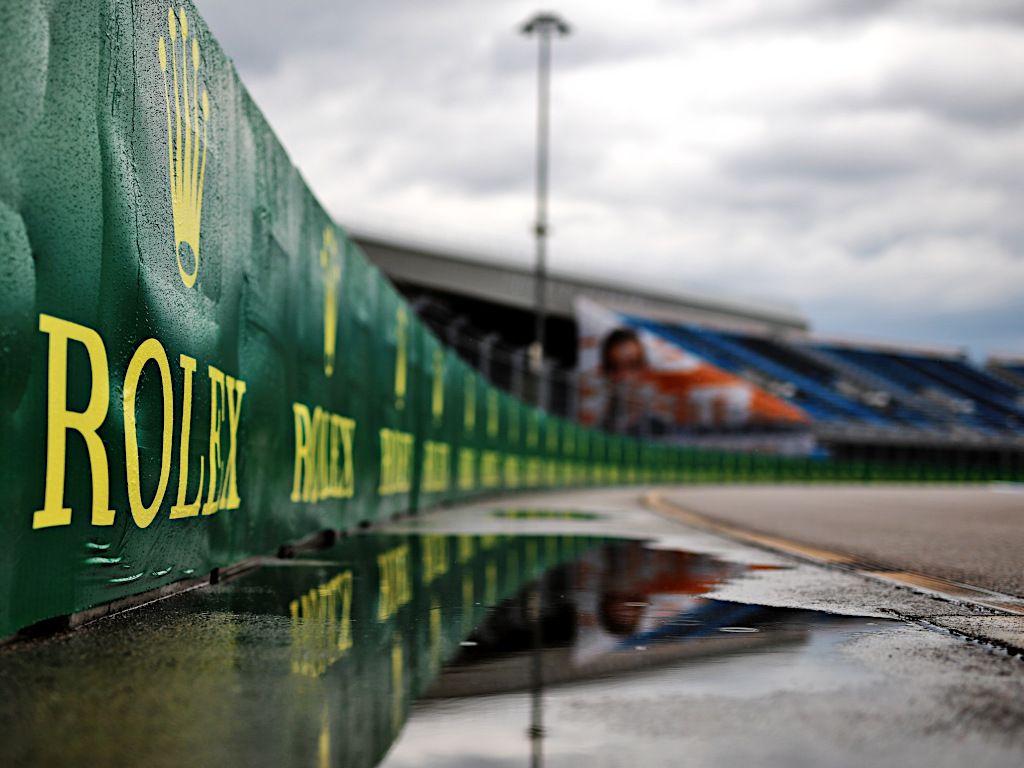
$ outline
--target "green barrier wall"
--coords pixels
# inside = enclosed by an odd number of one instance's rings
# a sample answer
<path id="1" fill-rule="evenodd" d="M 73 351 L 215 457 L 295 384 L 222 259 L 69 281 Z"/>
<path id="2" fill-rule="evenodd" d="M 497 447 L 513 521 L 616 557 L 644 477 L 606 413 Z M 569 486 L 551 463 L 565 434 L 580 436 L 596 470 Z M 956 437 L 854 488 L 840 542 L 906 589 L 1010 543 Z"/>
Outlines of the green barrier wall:
<path id="1" fill-rule="evenodd" d="M 432 504 L 513 489 L 682 480 L 828 479 L 945 479 L 914 467 L 876 467 L 686 451 L 596 433 L 546 415 L 490 387 L 419 323 L 410 308 L 317 203 L 192 5 L 96 0 L 5 0 L 0 9 L 2 86 L 0 104 L 0 479 L 10 496 L 0 515 L 0 637 L 27 625 L 194 577 L 325 529 L 340 529 Z"/>

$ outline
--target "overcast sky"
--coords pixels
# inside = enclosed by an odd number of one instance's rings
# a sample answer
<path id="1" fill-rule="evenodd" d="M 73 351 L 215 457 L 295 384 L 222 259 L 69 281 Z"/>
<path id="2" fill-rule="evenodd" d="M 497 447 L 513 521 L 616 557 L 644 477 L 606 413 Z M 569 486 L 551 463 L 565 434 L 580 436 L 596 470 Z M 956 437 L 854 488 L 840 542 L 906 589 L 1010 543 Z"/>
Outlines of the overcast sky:
<path id="1" fill-rule="evenodd" d="M 554 55 L 551 268 L 655 287 L 764 298 L 797 305 L 821 332 L 971 347 L 972 352 L 1024 352 L 1024 5 L 1017 0 L 676 0 L 582 0 L 552 5 L 575 27 L 571 36 L 556 42 Z M 340 223 L 531 265 L 536 44 L 515 30 L 539 6 L 515 0 L 199 0 L 200 10 L 316 195 Z"/>

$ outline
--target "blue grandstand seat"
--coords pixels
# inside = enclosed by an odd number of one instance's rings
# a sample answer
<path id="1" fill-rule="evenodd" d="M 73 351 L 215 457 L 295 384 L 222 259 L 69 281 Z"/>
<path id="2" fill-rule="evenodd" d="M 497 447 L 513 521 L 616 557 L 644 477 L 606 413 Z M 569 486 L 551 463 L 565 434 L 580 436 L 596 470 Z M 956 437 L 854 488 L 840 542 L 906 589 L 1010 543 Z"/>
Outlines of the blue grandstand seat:
<path id="1" fill-rule="evenodd" d="M 822 349 L 920 395 L 930 392 L 938 394 L 952 402 L 958 401 L 968 403 L 972 411 L 959 414 L 959 423 L 987 432 L 998 431 L 1019 431 L 1024 424 L 1024 413 L 1017 403 L 1013 388 L 960 359 L 822 345 Z"/>
<path id="2" fill-rule="evenodd" d="M 811 376 L 775 361 L 745 346 L 724 333 L 692 325 L 671 325 L 637 317 L 632 321 L 731 373 L 741 376 L 750 376 L 751 372 L 778 382 L 793 384 L 798 390 L 789 399 L 814 419 L 821 421 L 851 421 L 885 426 L 891 422 L 884 416 L 830 389 Z"/>

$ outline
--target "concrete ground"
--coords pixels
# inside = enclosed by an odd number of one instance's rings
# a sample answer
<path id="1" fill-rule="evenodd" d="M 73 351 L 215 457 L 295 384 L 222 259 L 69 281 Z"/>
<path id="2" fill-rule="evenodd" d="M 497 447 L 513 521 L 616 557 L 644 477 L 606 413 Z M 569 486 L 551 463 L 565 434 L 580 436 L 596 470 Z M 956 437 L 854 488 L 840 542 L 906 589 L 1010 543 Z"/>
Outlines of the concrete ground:
<path id="1" fill-rule="evenodd" d="M 1024 598 L 1024 488 L 1007 486 L 977 487 L 785 486 L 736 486 L 732 487 L 697 487 L 665 491 L 662 496 L 683 508 L 717 520 L 861 558 L 897 570 L 911 570 Z"/>

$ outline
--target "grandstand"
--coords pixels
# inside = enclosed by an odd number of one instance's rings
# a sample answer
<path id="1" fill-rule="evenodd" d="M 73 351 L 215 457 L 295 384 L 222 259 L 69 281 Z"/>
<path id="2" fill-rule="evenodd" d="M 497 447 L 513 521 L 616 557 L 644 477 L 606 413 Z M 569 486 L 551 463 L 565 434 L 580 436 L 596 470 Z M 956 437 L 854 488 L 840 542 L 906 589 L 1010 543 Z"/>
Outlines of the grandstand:
<path id="1" fill-rule="evenodd" d="M 986 368 L 991 374 L 1000 379 L 1019 389 L 1024 388 L 1024 355 L 1019 356 L 992 356 L 987 360 Z"/>
<path id="2" fill-rule="evenodd" d="M 1024 357 L 999 357 L 980 368 L 960 349 L 891 344 L 814 336 L 805 317 L 793 308 L 768 303 L 686 293 L 658 293 L 555 274 L 548 288 L 548 355 L 544 379 L 531 387 L 525 351 L 533 335 L 533 275 L 527 268 L 485 260 L 466 253 L 376 235 L 356 234 L 354 239 L 412 302 L 420 317 L 495 384 L 520 396 L 532 396 L 550 410 L 563 415 L 575 415 L 578 383 L 575 377 L 577 332 L 572 306 L 575 296 L 585 296 L 619 312 L 628 321 L 794 405 L 810 417 L 813 450 L 844 458 L 921 462 L 964 467 L 1020 467 L 1024 458 Z M 665 436 L 683 442 L 741 446 L 750 435 L 709 435 L 690 432 Z"/>

